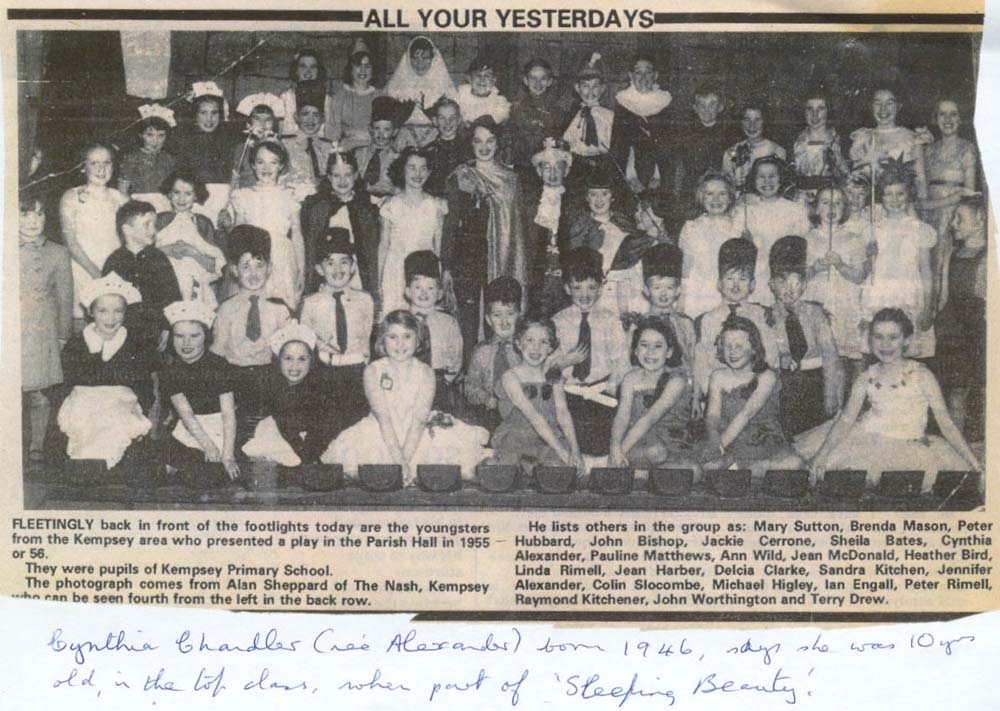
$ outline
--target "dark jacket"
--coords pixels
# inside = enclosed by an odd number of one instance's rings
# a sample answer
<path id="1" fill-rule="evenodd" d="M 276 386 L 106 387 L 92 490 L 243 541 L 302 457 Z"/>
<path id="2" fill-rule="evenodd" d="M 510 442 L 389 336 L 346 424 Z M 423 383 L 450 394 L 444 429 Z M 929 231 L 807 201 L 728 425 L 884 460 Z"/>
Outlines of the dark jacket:
<path id="1" fill-rule="evenodd" d="M 357 255 L 358 272 L 364 289 L 376 299 L 378 288 L 378 250 L 380 238 L 380 225 L 378 209 L 371 203 L 369 195 L 363 191 L 356 189 L 353 199 L 346 203 Z M 306 292 L 311 292 L 318 288 L 320 278 L 315 271 L 317 247 L 327 232 L 330 219 L 346 204 L 333 194 L 325 178 L 320 185 L 317 193 L 308 197 L 303 203 L 301 213 L 301 224 L 305 247 L 305 265 L 307 276 Z"/>

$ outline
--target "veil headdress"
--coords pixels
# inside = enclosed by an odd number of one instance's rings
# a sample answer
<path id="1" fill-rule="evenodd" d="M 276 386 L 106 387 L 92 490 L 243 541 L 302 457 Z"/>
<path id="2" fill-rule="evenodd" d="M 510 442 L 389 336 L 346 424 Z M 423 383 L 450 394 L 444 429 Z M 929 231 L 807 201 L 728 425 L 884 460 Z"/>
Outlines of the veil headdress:
<path id="1" fill-rule="evenodd" d="M 454 99 L 457 92 L 441 53 L 433 43 L 426 36 L 419 36 L 410 42 L 395 71 L 385 87 L 385 94 L 402 101 L 413 101 L 417 103 L 414 114 L 423 109 L 428 110 L 443 96 Z M 414 43 L 419 41 L 425 42 L 432 47 L 434 54 L 430 68 L 424 75 L 418 75 L 411 65 L 410 53 Z"/>

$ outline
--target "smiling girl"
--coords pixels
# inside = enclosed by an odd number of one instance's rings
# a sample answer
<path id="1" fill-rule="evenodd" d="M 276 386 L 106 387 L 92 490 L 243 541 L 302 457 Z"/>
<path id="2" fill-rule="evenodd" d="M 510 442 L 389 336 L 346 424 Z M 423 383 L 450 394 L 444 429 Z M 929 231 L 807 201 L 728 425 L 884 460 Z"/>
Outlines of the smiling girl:
<path id="1" fill-rule="evenodd" d="M 315 49 L 305 48 L 296 52 L 290 68 L 291 85 L 281 93 L 280 98 L 284 108 L 283 117 L 281 124 L 282 133 L 294 133 L 300 131 L 296 118 L 297 108 L 296 87 L 300 82 L 309 81 L 317 81 L 325 88 L 327 84 L 327 72 L 320 55 Z M 324 106 L 320 107 L 327 119 L 325 128 L 320 130 L 329 138 L 333 137 L 330 131 L 333 102 L 330 96 L 326 95 L 324 99 Z"/>
<path id="2" fill-rule="evenodd" d="M 927 471 L 923 484 L 924 492 L 932 489 L 938 470 L 980 470 L 981 466 L 952 420 L 935 377 L 925 366 L 904 356 L 914 332 L 912 321 L 901 309 L 885 308 L 875 314 L 869 334 L 870 349 L 878 361 L 855 381 L 848 402 L 838 418 L 800 436 L 796 441 L 796 447 L 803 456 L 811 456 L 809 464 L 815 478 L 821 478 L 827 470 L 845 468 L 868 470 L 868 485 L 875 484 L 883 471 L 900 469 Z M 928 410 L 932 412 L 943 437 L 927 434 Z M 862 415 L 862 408 L 866 403 L 870 407 Z"/>
<path id="3" fill-rule="evenodd" d="M 565 392 L 560 380 L 548 381 L 545 372 L 546 361 L 559 345 L 554 325 L 550 319 L 525 319 L 519 323 L 514 336 L 514 346 L 523 361 L 504 373 L 496 388 L 499 409 L 503 419 L 494 434 L 492 443 L 499 464 L 519 464 L 530 477 L 534 466 L 574 466 L 582 475 L 583 461 L 577 441 L 575 429 L 566 402 Z"/>
<path id="4" fill-rule="evenodd" d="M 431 408 L 434 397 L 435 377 L 432 369 L 414 356 L 424 344 L 427 333 L 416 316 L 407 311 L 398 310 L 389 313 L 381 322 L 375 352 L 382 357 L 368 365 L 364 372 L 365 393 L 372 410 L 371 414 L 341 433 L 321 457 L 321 462 L 342 464 L 346 473 L 355 477 L 361 464 L 396 464 L 402 466 L 404 483 L 411 486 L 416 480 L 416 467 L 421 464 L 453 464 L 461 467 L 463 479 L 472 479 L 476 466 L 492 453 L 485 447 L 490 435 L 484 428 L 471 426 L 449 416 L 433 412 Z"/>
<path id="5" fill-rule="evenodd" d="M 695 219 L 686 221 L 679 236 L 678 245 L 684 253 L 682 302 L 679 311 L 694 319 L 720 304 L 720 296 L 716 286 L 719 247 L 728 239 L 740 237 L 742 232 L 742 221 L 734 220 L 731 211 L 735 197 L 735 191 L 729 178 L 718 173 L 709 172 L 703 176 L 696 191 L 696 197 L 704 213 Z"/>
<path id="6" fill-rule="evenodd" d="M 919 205 L 923 219 L 937 230 L 938 243 L 933 252 L 937 289 L 941 297 L 938 308 L 944 308 L 947 289 L 948 277 L 948 265 L 953 246 L 951 226 L 957 206 L 962 198 L 977 195 L 978 155 L 974 144 L 957 134 L 962 123 L 960 110 L 956 100 L 944 99 L 935 104 L 934 120 L 940 135 L 940 139 L 924 147 L 924 159 L 927 181 L 927 198 Z"/>
<path id="7" fill-rule="evenodd" d="M 807 234 L 808 283 L 805 294 L 806 299 L 816 301 L 823 305 L 830 317 L 835 340 L 841 357 L 858 362 L 862 355 L 861 296 L 863 286 L 870 272 L 874 256 L 865 233 L 858 234 L 849 222 L 850 206 L 845 192 L 840 186 L 820 189 L 810 210 L 810 217 L 813 227 Z"/>
<path id="8" fill-rule="evenodd" d="M 683 367 L 682 353 L 672 328 L 667 320 L 654 316 L 644 318 L 636 327 L 632 340 L 632 362 L 636 367 L 625 376 L 622 382 L 618 407 L 612 430 L 609 466 L 657 467 L 669 462 L 672 466 L 695 467 L 696 454 L 687 437 L 692 401 L 692 387 L 689 374 Z"/>
<path id="9" fill-rule="evenodd" d="M 405 282 L 403 266 L 406 256 L 415 251 L 429 250 L 438 256 L 441 252 L 442 228 L 444 217 L 448 211 L 447 201 L 428 194 L 423 188 L 430 175 L 428 159 L 424 152 L 409 146 L 391 165 L 389 171 L 393 184 L 400 190 L 399 194 L 390 197 L 381 208 L 382 228 L 379 246 L 379 291 L 382 301 L 382 313 L 407 308 L 404 294 Z"/>
<path id="10" fill-rule="evenodd" d="M 864 171 L 870 179 L 878 180 L 889 159 L 911 164 L 914 175 L 914 184 L 917 198 L 923 199 L 927 194 L 922 146 L 932 140 L 932 136 L 925 128 L 914 131 L 897 125 L 897 118 L 902 105 L 896 90 L 886 84 L 876 88 L 872 95 L 871 110 L 876 124 L 874 128 L 859 128 L 851 134 L 852 142 L 849 153 L 855 171 Z"/>
<path id="11" fill-rule="evenodd" d="M 332 102 L 332 108 L 328 107 L 327 122 L 330 129 L 328 138 L 339 143 L 343 150 L 350 151 L 358 147 L 368 145 L 370 141 L 369 128 L 373 102 L 375 98 L 382 95 L 382 90 L 373 85 L 375 70 L 374 60 L 363 40 L 357 40 L 354 45 L 344 71 L 343 82 L 335 92 Z"/>
<path id="12" fill-rule="evenodd" d="M 355 157 L 341 146 L 335 145 L 328 159 L 325 179 L 320 182 L 316 194 L 306 198 L 301 208 L 307 282 L 307 291 L 312 292 L 322 281 L 315 269 L 318 264 L 317 251 L 319 244 L 326 239 L 330 227 L 340 227 L 347 231 L 356 253 L 357 284 L 351 284 L 368 292 L 378 301 L 378 247 L 380 240 L 379 211 L 358 184 L 358 167 Z"/>
<path id="13" fill-rule="evenodd" d="M 458 166 L 448 178 L 446 190 L 449 212 L 446 222 L 441 257 L 446 283 L 453 282 L 466 352 L 472 352 L 481 330 L 481 310 L 482 291 L 489 282 L 501 276 L 514 277 L 530 295 L 534 287 L 529 274 L 530 254 L 528 235 L 523 216 L 520 180 L 515 172 L 503 166 L 499 161 L 500 129 L 492 116 L 478 117 L 471 125 L 471 145 L 474 159 Z"/>
<path id="14" fill-rule="evenodd" d="M 864 320 L 869 321 L 878 310 L 889 307 L 899 308 L 906 312 L 914 327 L 914 335 L 909 341 L 908 356 L 918 358 L 934 356 L 935 342 L 933 326 L 936 307 L 931 252 L 937 241 L 936 231 L 914 215 L 912 210 L 913 192 L 913 173 L 897 162 L 892 162 L 883 170 L 880 183 L 882 204 L 886 217 L 874 224 L 874 240 L 877 250 L 870 280 L 862 291 L 862 311 Z"/>
<path id="15" fill-rule="evenodd" d="M 214 307 L 217 303 L 215 291 L 209 285 L 221 278 L 226 261 L 222 252 L 215 244 L 215 231 L 209 218 L 192 211 L 195 205 L 203 204 L 208 195 L 204 185 L 193 174 L 186 172 L 175 172 L 166 179 L 162 188 L 171 205 L 172 211 L 158 213 L 156 217 L 156 247 L 169 258 L 185 300 L 202 300 Z"/>
<path id="16" fill-rule="evenodd" d="M 300 222 L 300 208 L 291 191 L 279 184 L 279 178 L 288 166 L 288 153 L 277 141 L 265 140 L 254 146 L 250 153 L 250 160 L 256 180 L 254 187 L 239 188 L 232 193 L 228 207 L 220 216 L 220 225 L 250 224 L 268 231 L 271 241 L 271 258 L 272 270 L 265 289 L 265 296 L 282 299 L 291 311 L 296 308 L 303 292 L 305 272 L 305 254 Z"/>
<path id="17" fill-rule="evenodd" d="M 87 283 L 82 289 L 80 297 L 90 318 L 90 324 L 66 343 L 62 353 L 63 382 L 72 390 L 61 406 L 58 417 L 59 428 L 68 436 L 67 456 L 72 459 L 103 459 L 110 468 L 122 459 L 131 443 L 149 431 L 152 423 L 142 414 L 152 406 L 153 398 L 151 355 L 124 325 L 126 306 L 142 301 L 140 293 L 132 284 L 113 273 Z"/>
<path id="18" fill-rule="evenodd" d="M 273 334 L 269 345 L 275 358 L 275 367 L 264 385 L 265 392 L 263 418 L 256 426 L 253 438 L 243 445 L 242 452 L 251 458 L 273 462 L 289 467 L 316 463 L 332 439 L 331 417 L 317 373 L 313 370 L 316 335 L 309 327 L 292 320 Z"/>
<path id="19" fill-rule="evenodd" d="M 237 479 L 240 471 L 235 459 L 236 418 L 233 369 L 222 357 L 208 351 L 215 312 L 204 303 L 192 301 L 181 301 L 170 305 L 163 311 L 171 327 L 171 350 L 174 357 L 160 375 L 160 397 L 170 403 L 178 420 L 171 436 L 164 442 L 164 460 L 169 472 L 204 463 L 218 465 L 230 479 Z"/>
<path id="20" fill-rule="evenodd" d="M 105 259 L 121 245 L 116 226 L 117 209 L 127 202 L 127 197 L 109 185 L 115 169 L 114 155 L 111 147 L 96 142 L 84 148 L 81 154 L 85 184 L 66 190 L 61 199 L 59 209 L 63 241 L 71 255 L 75 298 L 74 313 L 76 331 L 82 329 L 84 324 L 80 298 L 83 288 L 93 280 L 100 277 Z"/>
<path id="21" fill-rule="evenodd" d="M 776 373 L 768 368 L 759 331 L 753 321 L 737 316 L 726 319 L 718 341 L 718 358 L 725 366 L 714 371 L 710 377 L 708 402 L 705 420 L 707 441 L 701 453 L 701 460 L 705 469 L 720 469 L 734 466 L 751 469 L 754 478 L 760 478 L 768 469 L 793 469 L 801 465 L 802 460 L 790 447 L 781 427 L 779 394 L 780 384 Z"/>
<path id="22" fill-rule="evenodd" d="M 785 167 L 785 163 L 774 155 L 755 160 L 746 179 L 746 190 L 734 212 L 735 222 L 743 219 L 745 230 L 749 232 L 758 251 L 755 275 L 758 284 L 766 284 L 771 280 L 768 256 L 774 242 L 786 235 L 804 236 L 810 228 L 806 205 L 801 202 L 788 199 L 782 196 Z M 765 288 L 754 293 L 754 300 L 766 306 L 773 303 L 773 295 Z"/>

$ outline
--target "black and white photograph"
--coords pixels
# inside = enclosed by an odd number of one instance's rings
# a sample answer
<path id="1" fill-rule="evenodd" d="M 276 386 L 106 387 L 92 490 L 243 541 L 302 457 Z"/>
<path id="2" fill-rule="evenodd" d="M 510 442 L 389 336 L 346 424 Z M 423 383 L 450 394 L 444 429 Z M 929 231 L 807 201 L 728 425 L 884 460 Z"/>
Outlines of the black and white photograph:
<path id="1" fill-rule="evenodd" d="M 24 509 L 189 510 L 401 509 L 755 511 L 920 511 L 976 509 L 984 504 L 988 193 L 974 128 L 979 33 L 717 32 L 333 32 L 172 30 L 162 21 L 143 31 L 18 30 L 17 35 L 18 246 Z"/>

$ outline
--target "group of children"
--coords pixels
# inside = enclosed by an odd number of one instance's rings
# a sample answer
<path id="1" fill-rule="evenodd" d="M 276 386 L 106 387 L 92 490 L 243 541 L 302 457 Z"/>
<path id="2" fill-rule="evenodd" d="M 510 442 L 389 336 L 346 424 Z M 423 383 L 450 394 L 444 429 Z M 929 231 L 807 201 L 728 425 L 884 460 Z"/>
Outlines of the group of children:
<path id="1" fill-rule="evenodd" d="M 925 137 L 895 125 L 895 95 L 883 88 L 873 98 L 876 128 L 859 130 L 846 157 L 821 96 L 806 100 L 806 127 L 790 151 L 764 137 L 763 106 L 747 106 L 740 115 L 744 139 L 729 145 L 719 124 L 725 104 L 717 89 L 696 90 L 693 121 L 681 130 L 649 56 L 636 56 L 613 111 L 602 105 L 606 86 L 600 55 L 592 55 L 575 79 L 579 104 L 567 118 L 550 97 L 554 71 L 540 58 L 524 66 L 525 97 L 513 104 L 498 93 L 495 64 L 480 57 L 469 67 L 469 85 L 443 85 L 440 54 L 426 38 L 416 39 L 398 68 L 437 89 L 434 103 L 406 101 L 371 87 L 372 56 L 362 47 L 350 56 L 341 95 L 328 96 L 315 52 L 297 54 L 293 87 L 281 97 L 257 94 L 240 101 L 247 131 L 235 145 L 218 134 L 229 105 L 210 81 L 192 87 L 192 124 L 177 128 L 170 110 L 143 106 L 139 147 L 117 163 L 112 148 L 96 143 L 83 150 L 84 185 L 67 191 L 58 206 L 63 246 L 46 237 L 44 200 L 25 196 L 20 213 L 22 383 L 30 413 L 27 462 L 41 465 L 53 400 L 70 459 L 102 459 L 111 467 L 151 444 L 169 472 L 208 462 L 236 480 L 247 461 L 341 464 L 350 476 L 363 464 L 398 464 L 411 484 L 419 464 L 457 464 L 469 480 L 480 463 L 570 466 L 583 475 L 594 465 L 720 469 L 864 468 L 872 479 L 893 468 L 937 470 L 981 468 L 961 433 L 968 396 L 982 387 L 985 208 L 968 185 L 929 204 L 925 169 L 914 170 Z M 959 307 L 965 329 L 935 339 L 935 318 Z M 924 206 L 951 212 L 943 233 L 920 219 Z M 933 373 L 949 373 L 947 402 Z M 929 412 L 941 436 L 929 433 Z"/>

